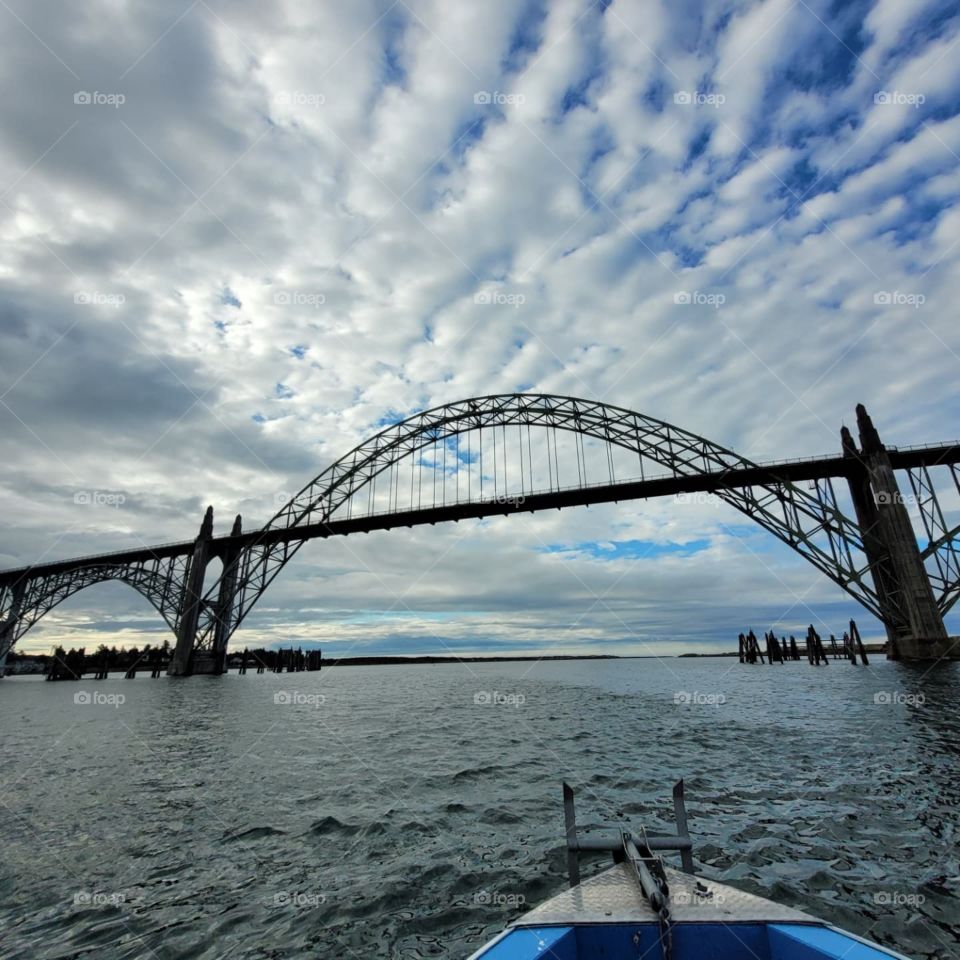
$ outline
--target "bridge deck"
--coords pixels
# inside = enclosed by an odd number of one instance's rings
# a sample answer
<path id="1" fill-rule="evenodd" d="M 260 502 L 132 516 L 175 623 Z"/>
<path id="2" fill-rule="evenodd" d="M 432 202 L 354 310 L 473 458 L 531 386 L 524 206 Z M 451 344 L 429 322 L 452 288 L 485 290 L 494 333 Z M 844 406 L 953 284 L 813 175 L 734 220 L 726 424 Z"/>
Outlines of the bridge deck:
<path id="1" fill-rule="evenodd" d="M 713 493 L 722 490 L 785 482 L 794 483 L 819 479 L 847 477 L 858 461 L 837 456 L 770 462 L 748 467 L 684 477 L 669 475 L 623 482 L 581 486 L 566 489 L 538 492 L 510 498 L 452 503 L 415 510 L 378 513 L 282 528 L 254 530 L 236 537 L 215 537 L 211 543 L 211 554 L 220 555 L 236 547 L 348 535 L 354 533 L 542 510 L 691 493 Z M 7 586 L 26 577 L 46 576 L 92 566 L 123 565 L 190 554 L 195 541 L 188 540 L 32 565 L 0 571 L 0 586 Z M 939 445 L 888 449 L 894 469 L 908 469 L 960 463 L 960 443 L 944 443 Z"/>

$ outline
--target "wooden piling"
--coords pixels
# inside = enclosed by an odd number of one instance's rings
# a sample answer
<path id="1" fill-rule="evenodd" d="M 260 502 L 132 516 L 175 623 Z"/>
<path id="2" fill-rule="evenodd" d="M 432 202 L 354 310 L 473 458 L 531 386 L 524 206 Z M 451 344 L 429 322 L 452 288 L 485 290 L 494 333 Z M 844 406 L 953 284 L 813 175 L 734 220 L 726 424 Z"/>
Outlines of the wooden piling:
<path id="1" fill-rule="evenodd" d="M 850 632 L 851 638 L 855 644 L 863 665 L 868 665 L 869 663 L 867 656 L 860 634 L 859 630 L 854 620 L 850 620 Z"/>
<path id="2" fill-rule="evenodd" d="M 818 660 L 822 660 L 823 665 L 825 666 L 829 665 L 828 657 L 822 641 L 819 634 L 815 633 L 816 642 L 817 646 Z"/>

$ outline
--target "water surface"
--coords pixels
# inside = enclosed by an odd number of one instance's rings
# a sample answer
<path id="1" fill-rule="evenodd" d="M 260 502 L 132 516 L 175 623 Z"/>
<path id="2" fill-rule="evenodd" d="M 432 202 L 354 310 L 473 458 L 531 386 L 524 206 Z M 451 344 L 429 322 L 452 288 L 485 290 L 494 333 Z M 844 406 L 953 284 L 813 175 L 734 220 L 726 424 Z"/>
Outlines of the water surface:
<path id="1" fill-rule="evenodd" d="M 152 958 L 466 957 L 514 916 L 565 887 L 560 781 L 575 785 L 580 819 L 597 824 L 620 819 L 669 827 L 671 783 L 684 776 L 698 866 L 711 877 L 803 909 L 918 958 L 960 957 L 957 811 L 960 806 L 960 667 L 910 667 L 874 660 L 870 667 L 746 666 L 722 658 L 333 668 L 317 673 L 50 684 L 30 677 L 0 682 L 3 848 L 0 864 L 0 958 Z M 606 865 L 600 857 L 586 864 L 587 873 Z"/>

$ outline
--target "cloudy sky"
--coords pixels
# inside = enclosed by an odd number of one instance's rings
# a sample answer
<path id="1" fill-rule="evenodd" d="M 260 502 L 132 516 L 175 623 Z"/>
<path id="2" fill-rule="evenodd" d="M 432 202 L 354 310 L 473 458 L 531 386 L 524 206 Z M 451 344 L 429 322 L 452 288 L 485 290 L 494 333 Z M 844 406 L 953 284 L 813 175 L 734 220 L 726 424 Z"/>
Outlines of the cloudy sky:
<path id="1" fill-rule="evenodd" d="M 269 519 L 279 500 L 391 419 L 469 396 L 524 390 L 598 398 L 680 425 L 757 460 L 835 453 L 857 401 L 866 403 L 888 444 L 954 439 L 959 434 L 960 284 L 960 17 L 953 2 L 774 0 L 742 3 L 406 0 L 348 3 L 94 0 L 69 7 L 46 0 L 0 0 L 0 164 L 0 521 L 0 566 L 193 537 L 208 502 L 223 533 L 239 511 L 248 529 Z M 839 631 L 858 607 L 812 567 L 726 505 L 666 500 L 383 533 L 306 545 L 234 639 L 235 644 L 326 642 L 331 652 L 514 651 L 656 653 L 731 647 L 740 628 Z M 23 639 L 23 650 L 66 644 L 160 641 L 166 629 L 146 600 L 115 582 L 74 595 Z M 864 633 L 878 637 L 879 623 L 863 614 Z"/>

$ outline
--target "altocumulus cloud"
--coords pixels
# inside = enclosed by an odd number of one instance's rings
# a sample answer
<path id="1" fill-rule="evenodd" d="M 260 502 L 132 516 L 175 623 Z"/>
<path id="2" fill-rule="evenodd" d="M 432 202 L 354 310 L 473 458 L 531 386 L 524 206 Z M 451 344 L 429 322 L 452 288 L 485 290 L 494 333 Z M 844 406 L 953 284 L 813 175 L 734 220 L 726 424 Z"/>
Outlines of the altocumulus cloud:
<path id="1" fill-rule="evenodd" d="M 460 397 L 525 389 L 595 397 L 669 420 L 760 460 L 837 451 L 840 421 L 864 400 L 889 443 L 944 439 L 956 433 L 960 232 L 960 18 L 948 2 L 678 4 L 646 2 L 361 2 L 344 4 L 187 2 L 89 3 L 68 11 L 50 0 L 11 0 L 2 7 L 2 272 L 0 276 L 1 562 L 5 565 L 192 536 L 206 503 L 214 503 L 220 524 L 241 511 L 248 527 L 271 516 L 278 500 L 387 421 Z M 832 630 L 857 610 L 835 586 L 724 507 L 661 501 L 315 543 L 304 550 L 249 620 L 242 642 L 329 642 L 342 651 L 605 650 L 641 653 L 723 646 L 747 623 L 797 629 L 814 619 Z M 26 636 L 24 649 L 100 641 L 110 628 L 127 643 L 158 640 L 164 628 L 130 589 L 113 583 L 76 595 Z M 77 490 L 104 494 L 78 505 Z"/>

